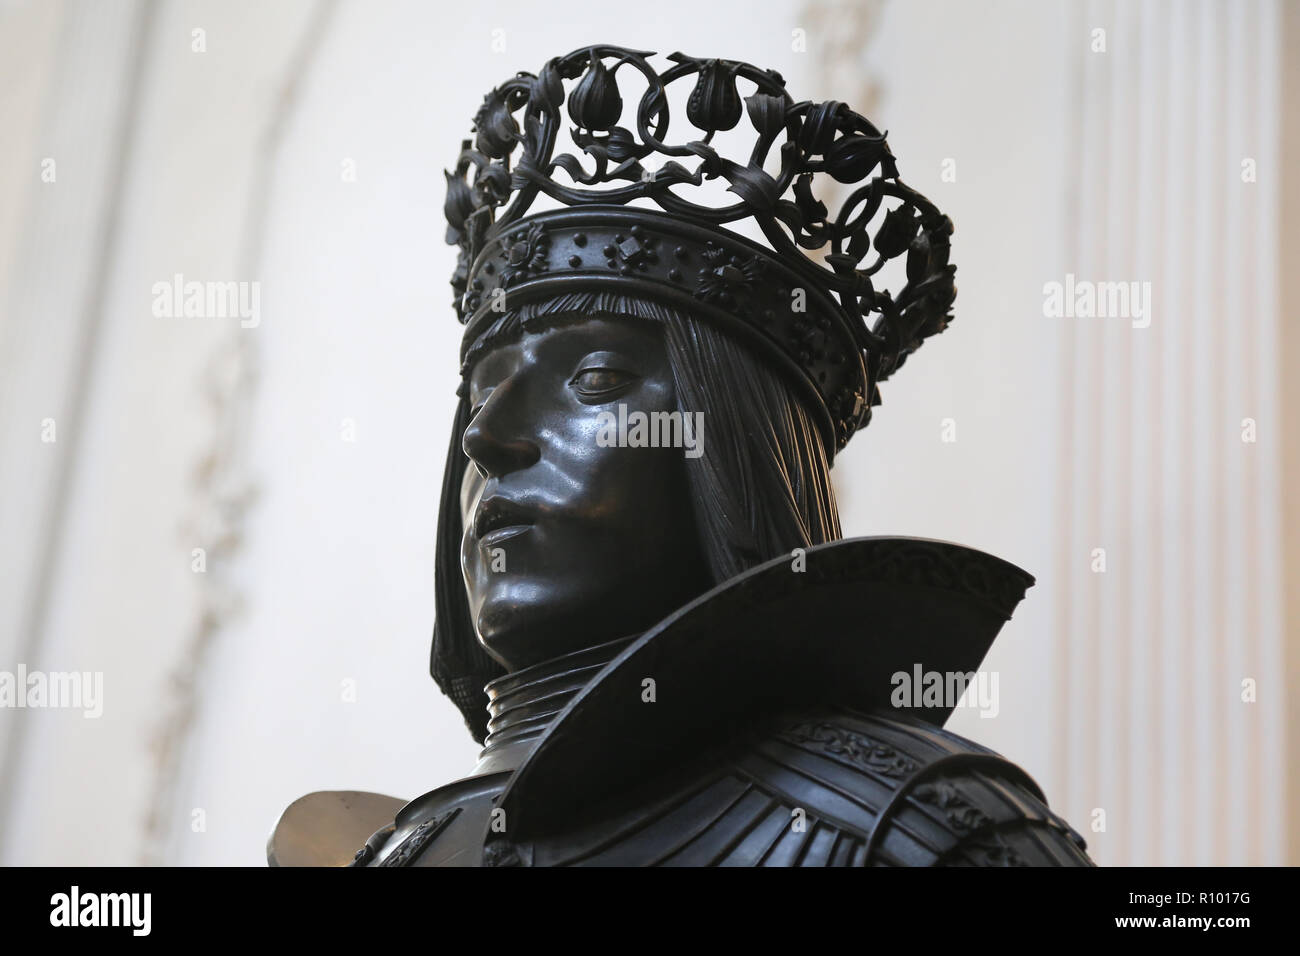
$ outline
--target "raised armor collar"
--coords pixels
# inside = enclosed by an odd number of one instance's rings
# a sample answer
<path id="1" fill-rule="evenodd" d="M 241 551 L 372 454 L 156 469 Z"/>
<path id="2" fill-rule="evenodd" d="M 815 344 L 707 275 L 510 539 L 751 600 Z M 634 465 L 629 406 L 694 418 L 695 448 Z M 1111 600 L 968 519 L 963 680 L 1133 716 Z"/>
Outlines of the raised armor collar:
<path id="1" fill-rule="evenodd" d="M 1025 571 L 987 553 L 947 542 L 915 538 L 877 537 L 833 541 L 759 564 L 682 607 L 634 640 L 604 646 L 614 655 L 552 685 L 532 678 L 533 667 L 493 682 L 488 689 L 514 711 L 522 701 L 505 697 L 501 683 L 515 681 L 541 689 L 518 694 L 541 702 L 549 690 L 564 697 L 520 717 L 529 721 L 523 746 L 494 758 L 486 748 L 476 772 L 513 771 L 496 805 L 508 815 L 514 840 L 575 823 L 575 817 L 630 782 L 663 773 L 781 713 L 836 705 L 864 713 L 891 705 L 892 675 L 900 671 L 973 672 L 1033 580 Z M 953 710 L 953 702 L 897 709 L 940 728 Z M 553 673 L 584 669 L 567 658 L 537 666 Z M 654 688 L 653 698 L 642 696 L 647 685 Z"/>

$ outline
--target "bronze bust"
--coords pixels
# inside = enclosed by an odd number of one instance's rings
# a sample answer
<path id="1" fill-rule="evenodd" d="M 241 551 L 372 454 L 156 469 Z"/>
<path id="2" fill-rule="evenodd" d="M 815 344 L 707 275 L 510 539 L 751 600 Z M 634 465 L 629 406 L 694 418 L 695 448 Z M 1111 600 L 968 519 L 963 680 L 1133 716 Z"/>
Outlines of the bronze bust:
<path id="1" fill-rule="evenodd" d="M 840 102 L 794 102 L 779 74 L 734 61 L 673 55 L 662 73 L 639 51 L 598 45 L 550 60 L 537 75 L 521 73 L 488 94 L 447 184 L 448 240 L 461 249 L 453 284 L 463 331 L 460 398 L 443 484 L 438 536 L 432 675 L 485 747 L 472 774 L 408 802 L 362 793 L 311 794 L 287 809 L 268 846 L 270 862 L 369 865 L 1090 865 L 1082 838 L 1053 812 L 1026 773 L 993 752 L 942 729 L 956 702 L 951 694 L 895 695 L 898 674 L 936 673 L 968 680 L 1033 579 L 1003 560 L 955 544 L 904 538 L 842 539 L 829 468 L 835 455 L 870 419 L 881 385 L 925 339 L 944 330 L 955 295 L 947 216 L 901 180 L 884 134 Z M 670 135 L 670 92 L 686 91 L 687 135 Z M 734 129 L 748 135 L 748 155 L 727 159 L 714 139 Z M 833 215 L 818 193 L 828 178 L 851 188 Z M 906 277 L 897 295 L 875 286 L 892 261 Z M 714 179 L 733 195 L 721 203 L 706 199 Z M 579 154 L 556 150 L 568 125 Z M 640 95 L 625 126 L 623 91 Z M 555 208 L 529 212 L 542 196 Z"/>

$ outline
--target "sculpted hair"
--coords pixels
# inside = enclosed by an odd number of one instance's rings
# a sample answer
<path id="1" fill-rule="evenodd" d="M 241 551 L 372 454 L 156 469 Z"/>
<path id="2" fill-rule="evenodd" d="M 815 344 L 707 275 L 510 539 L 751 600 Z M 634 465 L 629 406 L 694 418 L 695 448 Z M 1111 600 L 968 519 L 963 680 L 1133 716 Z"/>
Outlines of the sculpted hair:
<path id="1" fill-rule="evenodd" d="M 595 291 L 564 295 L 521 305 L 487 327 L 467 352 L 466 368 L 493 346 L 526 333 L 595 317 L 655 321 L 662 325 L 680 412 L 702 412 L 707 426 L 704 455 L 685 459 L 703 552 L 717 584 L 778 555 L 842 537 L 826 452 L 812 415 L 784 378 L 743 344 L 707 323 L 694 320 L 679 310 L 648 299 Z M 436 609 L 431 671 L 441 690 L 457 704 L 477 742 L 486 736 L 486 700 L 483 685 L 504 672 L 479 644 L 470 617 L 460 565 L 461 521 L 459 496 L 467 459 L 460 445 L 469 414 L 463 394 L 453 424 L 441 496 L 435 564 Z"/>
<path id="2" fill-rule="evenodd" d="M 680 411 L 702 411 L 709 431 L 704 455 L 686 460 L 703 548 L 717 584 L 777 555 L 842 537 L 823 441 L 804 405 L 772 370 L 759 362 L 747 348 L 708 324 L 692 321 L 671 310 L 664 317 L 665 338 Z"/>

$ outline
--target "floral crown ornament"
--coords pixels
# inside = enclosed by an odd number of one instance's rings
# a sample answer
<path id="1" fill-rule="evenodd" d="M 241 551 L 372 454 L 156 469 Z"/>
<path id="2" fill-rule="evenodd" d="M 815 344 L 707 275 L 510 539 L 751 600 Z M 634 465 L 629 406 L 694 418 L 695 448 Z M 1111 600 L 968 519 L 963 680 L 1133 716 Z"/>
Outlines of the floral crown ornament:
<path id="1" fill-rule="evenodd" d="M 548 61 L 537 75 L 521 73 L 487 94 L 446 186 L 447 240 L 461 249 L 452 281 L 459 318 L 466 325 L 462 363 L 474 342 L 500 319 L 504 294 L 510 301 L 597 287 L 677 302 L 699 318 L 717 320 L 758 346 L 795 376 L 817 400 L 830 457 L 869 421 L 878 388 L 926 338 L 945 330 L 955 293 L 948 246 L 953 224 L 926 198 L 901 182 L 884 133 L 840 102 L 794 102 L 780 74 L 737 61 L 670 55 L 673 65 L 660 74 L 648 61 L 652 54 L 607 45 L 588 47 Z M 735 129 L 747 115 L 755 145 L 744 164 L 725 158 L 712 145 L 716 133 Z M 700 133 L 670 140 L 669 85 L 691 79 L 685 119 Z M 887 262 L 906 255 L 906 283 L 897 296 L 875 288 L 872 280 Z M 647 86 L 635 107 L 634 128 L 619 125 L 625 108 L 619 75 L 638 74 Z M 827 178 L 856 187 L 832 214 L 815 191 Z M 698 200 L 701 183 L 721 178 L 738 201 L 724 205 Z M 756 224 L 768 245 L 753 242 L 723 227 L 746 219 Z M 585 156 L 555 150 L 567 111 L 573 145 Z M 564 208 L 526 215 L 539 193 L 559 202 Z M 780 169 L 773 175 L 763 168 L 775 149 Z M 743 99 L 738 85 L 754 87 Z"/>

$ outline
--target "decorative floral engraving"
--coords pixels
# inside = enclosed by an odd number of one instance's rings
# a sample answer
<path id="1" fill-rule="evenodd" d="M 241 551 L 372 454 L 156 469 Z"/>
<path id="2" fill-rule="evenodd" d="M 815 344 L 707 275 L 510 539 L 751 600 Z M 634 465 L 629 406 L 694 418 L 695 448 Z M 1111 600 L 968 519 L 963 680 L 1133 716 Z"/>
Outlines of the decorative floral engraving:
<path id="1" fill-rule="evenodd" d="M 549 246 L 543 226 L 539 223 L 534 223 L 523 235 L 515 238 L 508 247 L 502 250 L 507 263 L 502 269 L 504 285 L 508 288 L 532 274 L 547 271 Z"/>
<path id="2" fill-rule="evenodd" d="M 377 865 L 383 867 L 402 867 L 410 864 L 461 811 L 458 807 L 422 822 L 406 837 L 398 847 Z"/>
<path id="3" fill-rule="evenodd" d="M 823 751 L 851 762 L 872 772 L 893 778 L 903 778 L 917 770 L 919 765 L 915 761 L 892 748 L 861 735 L 829 723 L 808 723 L 799 724 L 780 735 L 793 742 L 820 744 Z"/>
<path id="4" fill-rule="evenodd" d="M 699 280 L 694 295 L 704 301 L 717 301 L 724 305 L 732 304 L 735 293 L 743 289 L 752 289 L 762 276 L 762 265 L 756 257 L 742 257 L 738 255 L 728 255 L 726 251 L 712 243 L 702 254 L 708 266 L 699 270 Z"/>
<path id="5" fill-rule="evenodd" d="M 941 780 L 930 783 L 924 783 L 915 788 L 914 795 L 918 801 L 931 804 L 943 811 L 950 824 L 959 831 L 971 831 L 993 823 L 992 819 L 968 800 L 964 794 L 950 782 Z"/>

